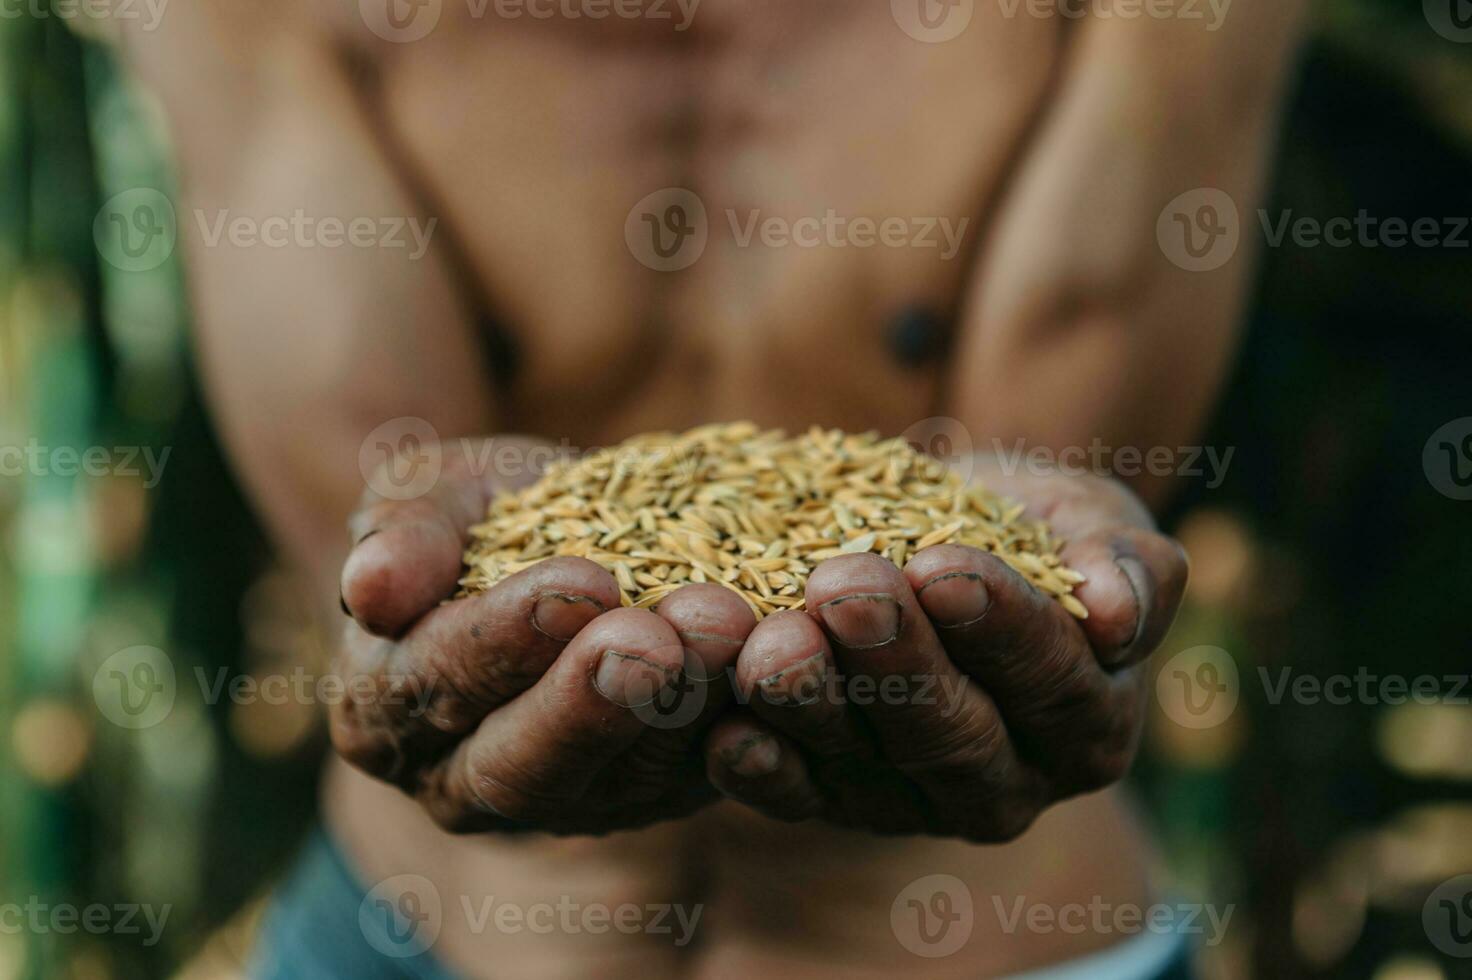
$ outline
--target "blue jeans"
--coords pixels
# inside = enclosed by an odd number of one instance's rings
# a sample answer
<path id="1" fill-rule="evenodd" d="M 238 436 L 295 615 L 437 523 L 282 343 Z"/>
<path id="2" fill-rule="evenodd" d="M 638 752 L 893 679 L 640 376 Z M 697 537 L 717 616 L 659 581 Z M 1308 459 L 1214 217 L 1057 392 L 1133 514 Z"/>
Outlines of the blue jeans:
<path id="1" fill-rule="evenodd" d="M 417 911 L 404 892 L 384 894 L 365 886 L 330 839 L 320 832 L 313 835 L 293 871 L 270 903 L 246 975 L 251 980 L 457 980 L 417 941 Z M 1184 937 L 1141 936 L 1099 957 L 1028 974 L 1029 980 L 1046 980 L 1052 976 L 1128 977 L 1132 980 L 1192 980 L 1191 949 Z"/>
<path id="2" fill-rule="evenodd" d="M 455 976 L 441 967 L 427 950 L 415 945 L 415 923 L 392 902 L 372 896 L 331 840 L 319 831 L 310 838 L 294 869 L 270 903 L 246 974 L 249 980 L 454 980 Z"/>

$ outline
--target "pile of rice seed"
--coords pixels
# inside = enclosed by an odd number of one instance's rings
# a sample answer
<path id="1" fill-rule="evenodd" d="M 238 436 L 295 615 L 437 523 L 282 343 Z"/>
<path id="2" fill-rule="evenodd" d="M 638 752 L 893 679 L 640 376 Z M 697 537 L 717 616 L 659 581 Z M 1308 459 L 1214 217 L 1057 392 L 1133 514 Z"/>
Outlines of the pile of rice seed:
<path id="1" fill-rule="evenodd" d="M 904 440 L 815 429 L 794 438 L 746 422 L 703 426 L 680 435 L 660 433 L 642 435 L 575 460 L 555 462 L 534 486 L 493 500 L 486 520 L 472 528 L 461 595 L 476 594 L 543 558 L 560 555 L 587 557 L 612 571 L 626 605 L 649 607 L 686 582 L 715 582 L 742 596 L 759 618 L 776 610 L 802 608 L 807 577 L 820 561 L 842 554 L 873 551 L 902 567 L 910 554 L 945 541 L 974 546 L 994 553 L 1081 619 L 1088 613 L 1071 591 L 1085 577 L 1062 565 L 1046 524 L 1019 520 L 1023 507 L 966 482 L 938 460 L 915 451 Z"/>

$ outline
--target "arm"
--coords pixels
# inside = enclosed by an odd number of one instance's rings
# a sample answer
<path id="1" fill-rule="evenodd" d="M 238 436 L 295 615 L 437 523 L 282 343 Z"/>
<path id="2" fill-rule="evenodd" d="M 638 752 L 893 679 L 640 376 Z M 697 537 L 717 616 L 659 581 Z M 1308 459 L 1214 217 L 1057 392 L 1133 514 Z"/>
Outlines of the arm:
<path id="1" fill-rule="evenodd" d="M 166 105 L 181 162 L 180 239 L 186 243 L 200 363 L 220 430 L 238 472 L 284 554 L 312 579 L 321 608 L 344 627 L 337 665 L 349 696 L 332 706 L 332 743 L 347 761 L 415 797 L 441 826 L 459 832 L 517 829 L 596 833 L 687 813 L 712 799 L 696 746 L 703 730 L 728 702 L 724 675 L 755 621 L 743 602 L 718 586 L 691 586 L 653 612 L 621 608 L 611 574 L 582 558 L 549 559 L 474 598 L 446 604 L 460 572 L 464 535 L 503 484 L 482 441 L 458 437 L 496 429 L 491 393 L 471 323 L 435 243 L 417 262 L 405 250 L 248 245 L 209 239 L 219 217 L 264 220 L 303 211 L 316 218 L 424 217 L 384 156 L 332 46 L 290 1 L 239 5 L 203 0 L 171 12 L 156 33 L 129 36 L 126 52 Z M 405 499 L 379 496 L 384 484 L 360 468 L 360 448 L 379 425 L 399 417 L 419 418 L 446 440 L 437 477 Z M 653 703 L 694 668 L 694 718 L 671 728 Z M 526 444 L 503 436 L 497 446 Z"/>
<path id="2" fill-rule="evenodd" d="M 1183 446 L 1197 439 L 1230 363 L 1255 252 L 1256 222 L 1289 61 L 1301 31 L 1302 0 L 1236 0 L 1214 32 L 1195 20 L 1087 19 L 1076 26 L 1054 98 L 1019 161 L 977 265 L 953 375 L 949 412 L 983 438 L 1050 448 L 1087 447 L 1096 436 L 1107 447 Z M 1173 265 L 1157 244 L 1156 218 L 1176 195 L 1201 187 L 1216 187 L 1233 198 L 1239 213 L 1240 243 L 1234 257 L 1214 271 L 1190 272 Z M 1174 481 L 1148 477 L 1128 482 L 1155 507 L 1165 502 Z"/>
<path id="3" fill-rule="evenodd" d="M 357 459 L 362 441 L 377 425 L 403 415 L 424 419 L 444 437 L 494 429 L 490 392 L 470 322 L 435 240 L 417 261 L 409 249 L 236 245 L 227 230 L 212 241 L 222 219 L 261 222 L 301 211 L 313 219 L 413 217 L 428 220 L 389 166 L 332 46 L 303 4 L 274 1 L 245 5 L 205 0 L 172 9 L 156 31 L 126 35 L 124 54 L 165 105 L 180 167 L 180 198 L 175 205 L 195 313 L 197 355 L 216 421 L 237 470 L 283 553 L 316 582 L 324 609 L 337 610 L 337 577 L 348 544 L 342 529 L 364 484 Z"/>
<path id="4" fill-rule="evenodd" d="M 737 678 L 752 710 L 721 719 L 707 740 L 708 773 L 723 792 L 781 820 L 823 819 L 885 832 L 945 834 L 985 843 L 1013 839 L 1053 802 L 1114 783 L 1130 769 L 1146 711 L 1147 658 L 1165 637 L 1185 590 L 1187 562 L 1179 547 L 1156 531 L 1148 510 L 1117 482 L 1097 477 L 1009 473 L 1004 462 L 984 455 L 973 461 L 977 478 L 1024 503 L 1068 540 L 1063 559 L 1089 579 L 1076 592 L 1090 618 L 1075 622 L 991 554 L 945 544 L 917 553 L 902 572 L 872 555 L 843 556 L 822 564 L 807 582 L 808 613 L 778 614 L 757 625 L 738 659 Z M 1175 447 L 1196 438 L 1228 365 L 1250 266 L 1253 209 L 1258 206 L 1286 62 L 1303 4 L 1239 0 L 1215 34 L 1192 22 L 1089 19 L 1076 30 L 1055 97 L 1024 154 L 979 259 L 951 385 L 950 411 L 973 433 L 1031 447 Z M 1172 264 L 1156 240 L 1157 217 L 1177 194 L 1202 187 L 1216 187 L 1231 196 L 1241 216 L 1241 243 L 1233 259 L 1212 272 L 1188 272 Z M 825 676 L 860 676 L 899 695 L 853 707 L 824 696 Z M 1167 478 L 1134 481 L 1148 501 L 1159 506 L 1172 488 Z"/>

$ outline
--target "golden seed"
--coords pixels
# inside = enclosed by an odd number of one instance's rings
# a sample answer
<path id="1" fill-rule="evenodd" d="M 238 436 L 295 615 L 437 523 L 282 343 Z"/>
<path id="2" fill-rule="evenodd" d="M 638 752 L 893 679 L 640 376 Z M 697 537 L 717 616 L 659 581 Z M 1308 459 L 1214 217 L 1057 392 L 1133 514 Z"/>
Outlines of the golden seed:
<path id="1" fill-rule="evenodd" d="M 578 459 L 554 463 L 535 485 L 492 501 L 486 520 L 472 527 L 459 596 L 478 593 L 547 556 L 585 556 L 613 572 L 624 604 L 647 609 L 687 582 L 713 582 L 733 590 L 760 617 L 781 609 L 802 609 L 807 578 L 819 562 L 842 554 L 877 553 L 900 566 L 917 551 L 944 542 L 973 546 L 996 555 L 1080 619 L 1088 613 L 1072 591 L 1085 577 L 1061 563 L 1058 542 L 1045 524 L 1024 518 L 1024 507 L 964 481 L 938 461 L 913 450 L 902 440 L 816 428 L 793 438 L 746 423 L 704 425 L 683 434 L 652 433 Z"/>

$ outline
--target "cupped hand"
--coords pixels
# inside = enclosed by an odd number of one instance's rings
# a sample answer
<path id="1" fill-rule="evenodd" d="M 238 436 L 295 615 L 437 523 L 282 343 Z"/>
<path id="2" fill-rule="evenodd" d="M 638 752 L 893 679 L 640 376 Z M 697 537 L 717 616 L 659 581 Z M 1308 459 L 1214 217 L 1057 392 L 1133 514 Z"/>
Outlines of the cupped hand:
<path id="1" fill-rule="evenodd" d="M 332 708 L 331 734 L 334 747 L 349 763 L 413 795 L 438 824 L 450 832 L 513 831 L 601 833 L 685 815 L 718 796 L 705 777 L 699 740 L 732 698 L 727 676 L 756 619 L 736 594 L 715 585 L 689 585 L 661 601 L 658 612 L 620 607 L 620 593 L 611 574 L 585 558 L 549 558 L 501 582 L 483 594 L 444 602 L 455 593 L 467 528 L 484 516 L 491 494 L 507 488 L 449 458 L 433 490 L 411 501 L 384 500 L 370 493 L 350 524 L 356 540 L 341 575 L 343 609 L 350 617 L 340 649 L 339 671 L 349 695 Z M 466 458 L 491 458 L 489 453 L 465 453 Z"/>
<path id="2" fill-rule="evenodd" d="M 1133 761 L 1145 711 L 1145 660 L 1162 640 L 1180 603 L 1187 576 L 1186 556 L 1173 540 L 1158 533 L 1144 507 L 1119 484 L 1102 478 L 1057 475 L 988 482 L 1028 505 L 1028 516 L 1046 519 L 1067 542 L 1064 561 L 1088 578 L 1075 592 L 1090 614 L 1080 621 L 987 551 L 942 544 L 917 553 L 902 571 L 878 555 L 838 556 L 817 567 L 808 582 L 806 610 L 779 613 L 762 621 L 751 633 L 737 660 L 737 686 L 747 706 L 718 720 L 705 739 L 709 779 L 724 793 L 780 820 L 819 818 L 884 833 L 928 833 L 990 843 L 1015 839 L 1051 803 L 1119 781 Z"/>

